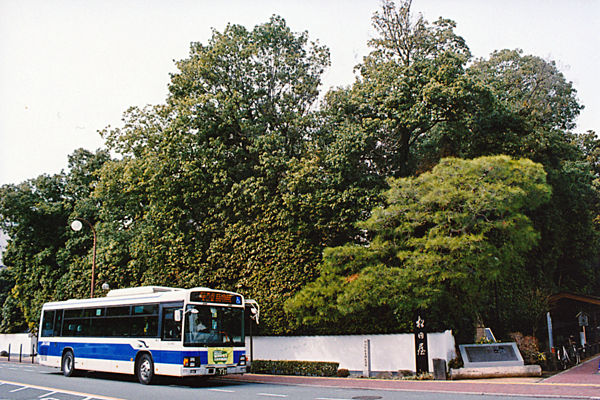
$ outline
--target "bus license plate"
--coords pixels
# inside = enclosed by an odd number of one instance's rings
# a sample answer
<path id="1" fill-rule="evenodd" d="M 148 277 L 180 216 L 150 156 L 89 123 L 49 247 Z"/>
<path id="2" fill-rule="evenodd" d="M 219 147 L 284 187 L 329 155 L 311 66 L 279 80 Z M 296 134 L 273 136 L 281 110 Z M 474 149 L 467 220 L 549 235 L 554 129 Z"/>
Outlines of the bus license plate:
<path id="1" fill-rule="evenodd" d="M 217 370 L 216 368 L 215 374 L 218 375 L 227 375 L 228 371 L 227 373 L 227 368 L 218 368 Z"/>

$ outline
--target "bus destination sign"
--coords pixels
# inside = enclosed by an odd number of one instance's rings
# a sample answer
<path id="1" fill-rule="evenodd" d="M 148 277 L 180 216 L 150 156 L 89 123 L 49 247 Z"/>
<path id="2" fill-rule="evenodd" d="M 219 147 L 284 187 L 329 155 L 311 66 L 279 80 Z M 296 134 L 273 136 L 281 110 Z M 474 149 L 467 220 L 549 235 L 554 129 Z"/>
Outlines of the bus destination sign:
<path id="1" fill-rule="evenodd" d="M 212 303 L 233 304 L 240 305 L 242 304 L 241 297 L 237 295 L 233 295 L 228 293 L 215 292 L 203 291 L 197 292 L 190 292 L 190 301 L 195 302 L 207 302 Z"/>

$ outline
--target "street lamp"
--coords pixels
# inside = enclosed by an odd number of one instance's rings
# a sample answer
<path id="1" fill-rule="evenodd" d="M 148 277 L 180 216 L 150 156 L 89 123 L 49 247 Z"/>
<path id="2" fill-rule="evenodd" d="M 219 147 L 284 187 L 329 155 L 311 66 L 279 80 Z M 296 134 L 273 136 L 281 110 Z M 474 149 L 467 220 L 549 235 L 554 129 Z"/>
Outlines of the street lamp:
<path id="1" fill-rule="evenodd" d="M 96 256 L 96 245 L 97 241 L 96 232 L 92 224 L 88 221 L 82 218 L 75 218 L 70 227 L 75 231 L 80 231 L 83 225 L 80 221 L 84 222 L 92 229 L 93 235 L 93 253 L 92 268 L 91 287 L 91 291 L 90 298 L 94 297 L 95 272 Z"/>

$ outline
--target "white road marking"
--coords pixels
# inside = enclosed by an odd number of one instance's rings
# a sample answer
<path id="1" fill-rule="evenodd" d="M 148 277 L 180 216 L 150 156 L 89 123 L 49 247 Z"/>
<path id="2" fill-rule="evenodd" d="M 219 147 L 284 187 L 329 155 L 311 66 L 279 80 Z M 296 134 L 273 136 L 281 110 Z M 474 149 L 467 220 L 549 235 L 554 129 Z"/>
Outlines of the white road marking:
<path id="1" fill-rule="evenodd" d="M 288 395 L 276 394 L 263 393 L 259 393 L 256 395 L 271 397 L 288 397 Z"/>
<path id="2" fill-rule="evenodd" d="M 23 386 L 23 387 L 15 389 L 10 391 L 10 393 L 12 393 L 27 389 L 30 387 L 27 386 Z"/>
<path id="3" fill-rule="evenodd" d="M 210 391 L 221 392 L 230 393 L 234 393 L 236 392 L 232 390 L 218 389 L 207 389 Z"/>
<path id="4" fill-rule="evenodd" d="M 350 400 L 352 399 L 338 398 L 324 398 L 320 397 L 322 398 L 317 398 L 314 400 Z"/>
<path id="5" fill-rule="evenodd" d="M 53 391 L 51 392 L 50 392 L 46 394 L 40 396 L 37 398 L 43 398 L 47 396 L 54 395 L 52 394 L 58 393 L 57 391 Z"/>
<path id="6" fill-rule="evenodd" d="M 15 392 L 21 390 L 27 389 L 28 388 L 41 390 L 50 392 L 54 391 L 61 394 L 68 394 L 80 397 L 84 397 L 84 400 L 98 399 L 107 400 L 121 400 L 113 397 L 104 396 L 100 395 L 93 395 L 86 393 L 72 391 L 66 390 L 56 390 L 53 388 L 43 387 L 45 386 L 32 385 L 24 386 L 21 383 L 19 383 L 8 381 L 0 381 L 0 384 L 5 384 L 17 386 L 23 386 L 23 387 L 16 389 L 10 392 Z M 44 398 L 44 400 L 49 400 L 48 398 Z"/>

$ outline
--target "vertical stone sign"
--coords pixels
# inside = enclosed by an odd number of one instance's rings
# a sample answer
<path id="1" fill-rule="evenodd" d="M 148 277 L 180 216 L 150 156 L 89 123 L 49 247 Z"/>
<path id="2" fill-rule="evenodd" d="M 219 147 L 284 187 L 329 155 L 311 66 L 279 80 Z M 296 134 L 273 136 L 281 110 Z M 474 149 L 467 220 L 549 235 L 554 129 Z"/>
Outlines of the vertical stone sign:
<path id="1" fill-rule="evenodd" d="M 414 322 L 415 346 L 416 370 L 417 374 L 429 372 L 428 359 L 427 334 L 427 327 L 425 314 L 421 309 L 415 313 L 413 324 Z"/>
<path id="2" fill-rule="evenodd" d="M 364 358 L 363 373 L 363 377 L 370 377 L 371 367 L 370 346 L 370 340 L 368 340 L 370 339 L 364 340 Z"/>

